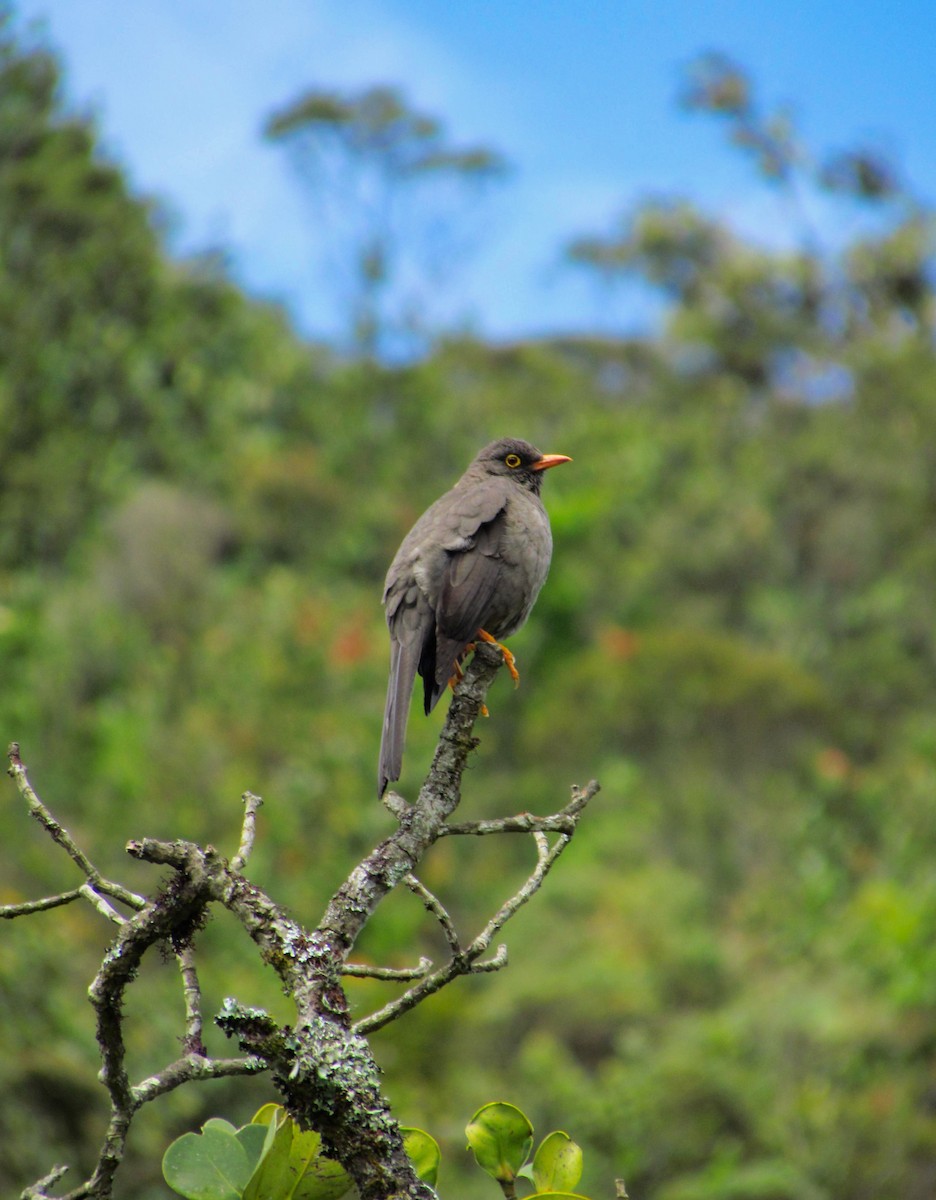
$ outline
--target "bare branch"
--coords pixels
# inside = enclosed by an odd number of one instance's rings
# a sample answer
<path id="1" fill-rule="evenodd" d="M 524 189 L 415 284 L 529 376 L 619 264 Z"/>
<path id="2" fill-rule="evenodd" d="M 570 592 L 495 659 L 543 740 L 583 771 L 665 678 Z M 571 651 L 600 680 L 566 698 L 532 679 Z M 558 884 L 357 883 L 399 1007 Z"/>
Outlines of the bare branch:
<path id="1" fill-rule="evenodd" d="M 157 1074 L 142 1081 L 132 1089 L 136 1108 L 163 1095 L 188 1082 L 258 1074 L 268 1069 L 266 1062 L 260 1057 L 254 1056 L 220 1059 L 215 1059 L 195 1054 L 188 1054 L 172 1063 Z"/>
<path id="2" fill-rule="evenodd" d="M 49 1196 L 48 1189 L 54 1186 L 68 1172 L 68 1166 L 59 1165 L 52 1168 L 49 1173 L 33 1185 L 26 1188 L 21 1194 L 21 1200 L 46 1200 Z"/>
<path id="3" fill-rule="evenodd" d="M 506 923 L 537 891 L 548 873 L 571 839 L 571 835 L 560 835 L 551 848 L 545 834 L 537 832 L 532 835 L 537 845 L 537 865 L 520 890 L 503 905 L 465 951 L 466 956 L 473 960 L 487 951 L 494 937 Z"/>
<path id="4" fill-rule="evenodd" d="M 441 836 L 469 835 L 476 836 L 505 833 L 557 832 L 571 834 L 586 806 L 601 788 L 597 781 L 593 780 L 583 789 L 573 785 L 571 802 L 557 813 L 542 818 L 526 812 L 501 819 L 443 825 Z"/>
<path id="5" fill-rule="evenodd" d="M 73 840 L 68 832 L 53 816 L 41 801 L 28 780 L 27 769 L 20 757 L 20 747 L 16 741 L 9 745 L 8 754 L 10 765 L 8 772 L 13 778 L 21 794 L 26 801 L 31 814 L 51 836 L 55 842 L 63 848 L 89 879 L 96 878 L 97 871 Z"/>
<path id="6" fill-rule="evenodd" d="M 486 834 L 502 832 L 531 832 L 537 847 L 537 865 L 520 890 L 503 905 L 474 940 L 463 950 L 446 911 L 439 901 L 411 875 L 415 888 L 405 876 L 404 882 L 422 898 L 427 907 L 440 921 L 453 954 L 448 962 L 381 1009 L 358 1021 L 354 1028 L 359 1033 L 368 1034 L 390 1023 L 463 974 L 497 970 L 507 965 L 507 949 L 500 945 L 491 960 L 479 961 L 503 926 L 535 893 L 573 836 L 577 823 L 588 804 L 601 788 L 593 779 L 584 789 L 574 785 L 570 802 L 560 813 L 540 819 L 528 813 L 498 821 L 443 825 L 438 834 Z M 545 831 L 562 830 L 551 848 Z"/>
<path id="7" fill-rule="evenodd" d="M 183 1046 L 189 1055 L 205 1056 L 206 1052 L 203 1041 L 203 1022 L 201 1008 L 201 993 L 192 946 L 186 945 L 176 953 L 182 981 L 185 1015 L 186 1031 L 183 1041 Z"/>
<path id="8" fill-rule="evenodd" d="M 0 906 L 0 919 L 12 919 L 19 916 L 47 910 L 68 904 L 83 896 L 83 888 L 77 888 L 67 892 L 37 900 Z"/>
<path id="9" fill-rule="evenodd" d="M 382 967 L 366 964 L 346 963 L 342 969 L 342 975 L 360 978 L 370 978 L 389 982 L 400 981 L 406 981 L 425 977 L 432 968 L 432 961 L 426 957 L 421 957 L 419 963 L 416 967 L 404 968 L 396 968 Z"/>
<path id="10" fill-rule="evenodd" d="M 500 953 L 487 963 L 477 964 L 468 957 L 467 952 L 452 957 L 445 964 L 401 996 L 380 1009 L 355 1023 L 354 1032 L 361 1035 L 370 1034 L 392 1022 L 440 990 L 459 976 L 484 971 L 494 971 L 507 964 L 506 947 L 499 947 Z"/>
<path id="11" fill-rule="evenodd" d="M 96 892 L 106 894 L 137 910 L 142 909 L 146 903 L 143 898 L 117 884 L 103 878 L 71 836 L 67 829 L 61 825 L 42 802 L 29 781 L 26 768 L 21 759 L 19 743 L 13 741 L 8 748 L 9 767 L 8 772 L 14 780 L 19 791 L 26 801 L 31 814 L 74 861 Z"/>
<path id="12" fill-rule="evenodd" d="M 422 900 L 425 908 L 437 918 L 453 955 L 458 955 L 461 951 L 459 939 L 450 916 L 439 900 L 412 873 L 408 873 L 403 879 L 403 883 Z"/>
<path id="13" fill-rule="evenodd" d="M 232 870 L 241 871 L 245 868 L 253 848 L 256 830 L 256 813 L 263 803 L 262 798 L 249 791 L 245 791 L 242 796 L 245 809 L 240 845 L 237 853 L 231 862 Z"/>
<path id="14" fill-rule="evenodd" d="M 508 947 L 504 944 L 500 944 L 493 955 L 488 959 L 475 962 L 472 965 L 469 973 L 475 974 L 479 973 L 494 972 L 508 966 Z"/>
<path id="15" fill-rule="evenodd" d="M 388 1024 L 438 991 L 460 975 L 500 969 L 507 964 L 507 948 L 501 945 L 492 959 L 482 962 L 478 961 L 489 948 L 494 937 L 506 923 L 535 893 L 571 839 L 571 835 L 560 835 L 551 848 L 545 834 L 537 832 L 533 834 L 537 847 L 537 865 L 518 892 L 507 901 L 490 920 L 478 936 L 465 949 L 458 949 L 457 937 L 452 929 L 453 953 L 448 962 L 411 988 L 401 996 L 355 1024 L 355 1032 L 368 1034 Z"/>
<path id="16" fill-rule="evenodd" d="M 125 917 L 121 914 L 101 895 L 87 882 L 78 889 L 80 895 L 89 901 L 96 910 L 109 921 L 119 925 L 124 923 Z"/>

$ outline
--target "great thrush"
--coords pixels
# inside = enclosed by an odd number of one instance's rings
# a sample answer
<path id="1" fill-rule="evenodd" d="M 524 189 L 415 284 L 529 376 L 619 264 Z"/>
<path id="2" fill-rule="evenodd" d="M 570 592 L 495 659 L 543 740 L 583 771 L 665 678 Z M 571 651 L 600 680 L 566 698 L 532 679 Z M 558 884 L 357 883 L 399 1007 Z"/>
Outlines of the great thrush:
<path id="1" fill-rule="evenodd" d="M 548 518 L 540 498 L 544 470 L 571 460 L 565 455 L 543 454 L 528 442 L 516 439 L 501 439 L 482 449 L 457 483 L 419 518 L 403 541 L 389 569 L 383 597 L 391 641 L 391 664 L 379 760 L 378 795 L 382 796 L 389 782 L 399 779 L 410 699 L 417 670 L 423 680 L 425 713 L 431 713 L 470 643 L 481 637 L 491 641 L 507 637 L 524 625 L 547 575 L 553 548 Z"/>

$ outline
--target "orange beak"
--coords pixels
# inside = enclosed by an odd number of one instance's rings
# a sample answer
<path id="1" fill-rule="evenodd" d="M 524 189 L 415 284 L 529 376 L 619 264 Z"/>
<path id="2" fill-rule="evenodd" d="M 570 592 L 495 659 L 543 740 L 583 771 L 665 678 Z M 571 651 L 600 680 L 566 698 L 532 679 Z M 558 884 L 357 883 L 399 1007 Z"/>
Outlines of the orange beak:
<path id="1" fill-rule="evenodd" d="M 536 462 L 532 464 L 532 469 L 538 471 L 548 469 L 573 460 L 568 456 L 557 454 L 545 454 Z"/>

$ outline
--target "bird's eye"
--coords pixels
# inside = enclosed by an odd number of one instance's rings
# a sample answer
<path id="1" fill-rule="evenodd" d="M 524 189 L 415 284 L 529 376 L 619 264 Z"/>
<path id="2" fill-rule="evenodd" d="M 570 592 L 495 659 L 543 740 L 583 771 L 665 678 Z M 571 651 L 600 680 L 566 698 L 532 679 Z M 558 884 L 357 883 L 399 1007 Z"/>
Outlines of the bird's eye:
<path id="1" fill-rule="evenodd" d="M 512 453 L 507 455 L 504 461 L 507 466 L 511 468 L 518 468 L 521 464 L 521 458 L 516 454 Z"/>

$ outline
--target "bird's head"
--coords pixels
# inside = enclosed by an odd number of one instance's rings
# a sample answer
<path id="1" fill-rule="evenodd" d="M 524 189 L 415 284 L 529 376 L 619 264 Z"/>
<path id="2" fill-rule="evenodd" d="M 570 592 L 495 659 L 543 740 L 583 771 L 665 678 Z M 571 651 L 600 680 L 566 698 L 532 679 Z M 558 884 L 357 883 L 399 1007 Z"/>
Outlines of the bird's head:
<path id="1" fill-rule="evenodd" d="M 485 447 L 477 456 L 475 462 L 480 465 L 487 474 L 513 478 L 522 486 L 539 495 L 543 474 L 546 469 L 571 461 L 569 456 L 554 454 L 543 454 L 531 444 L 521 439 L 506 438 L 496 441 Z"/>

